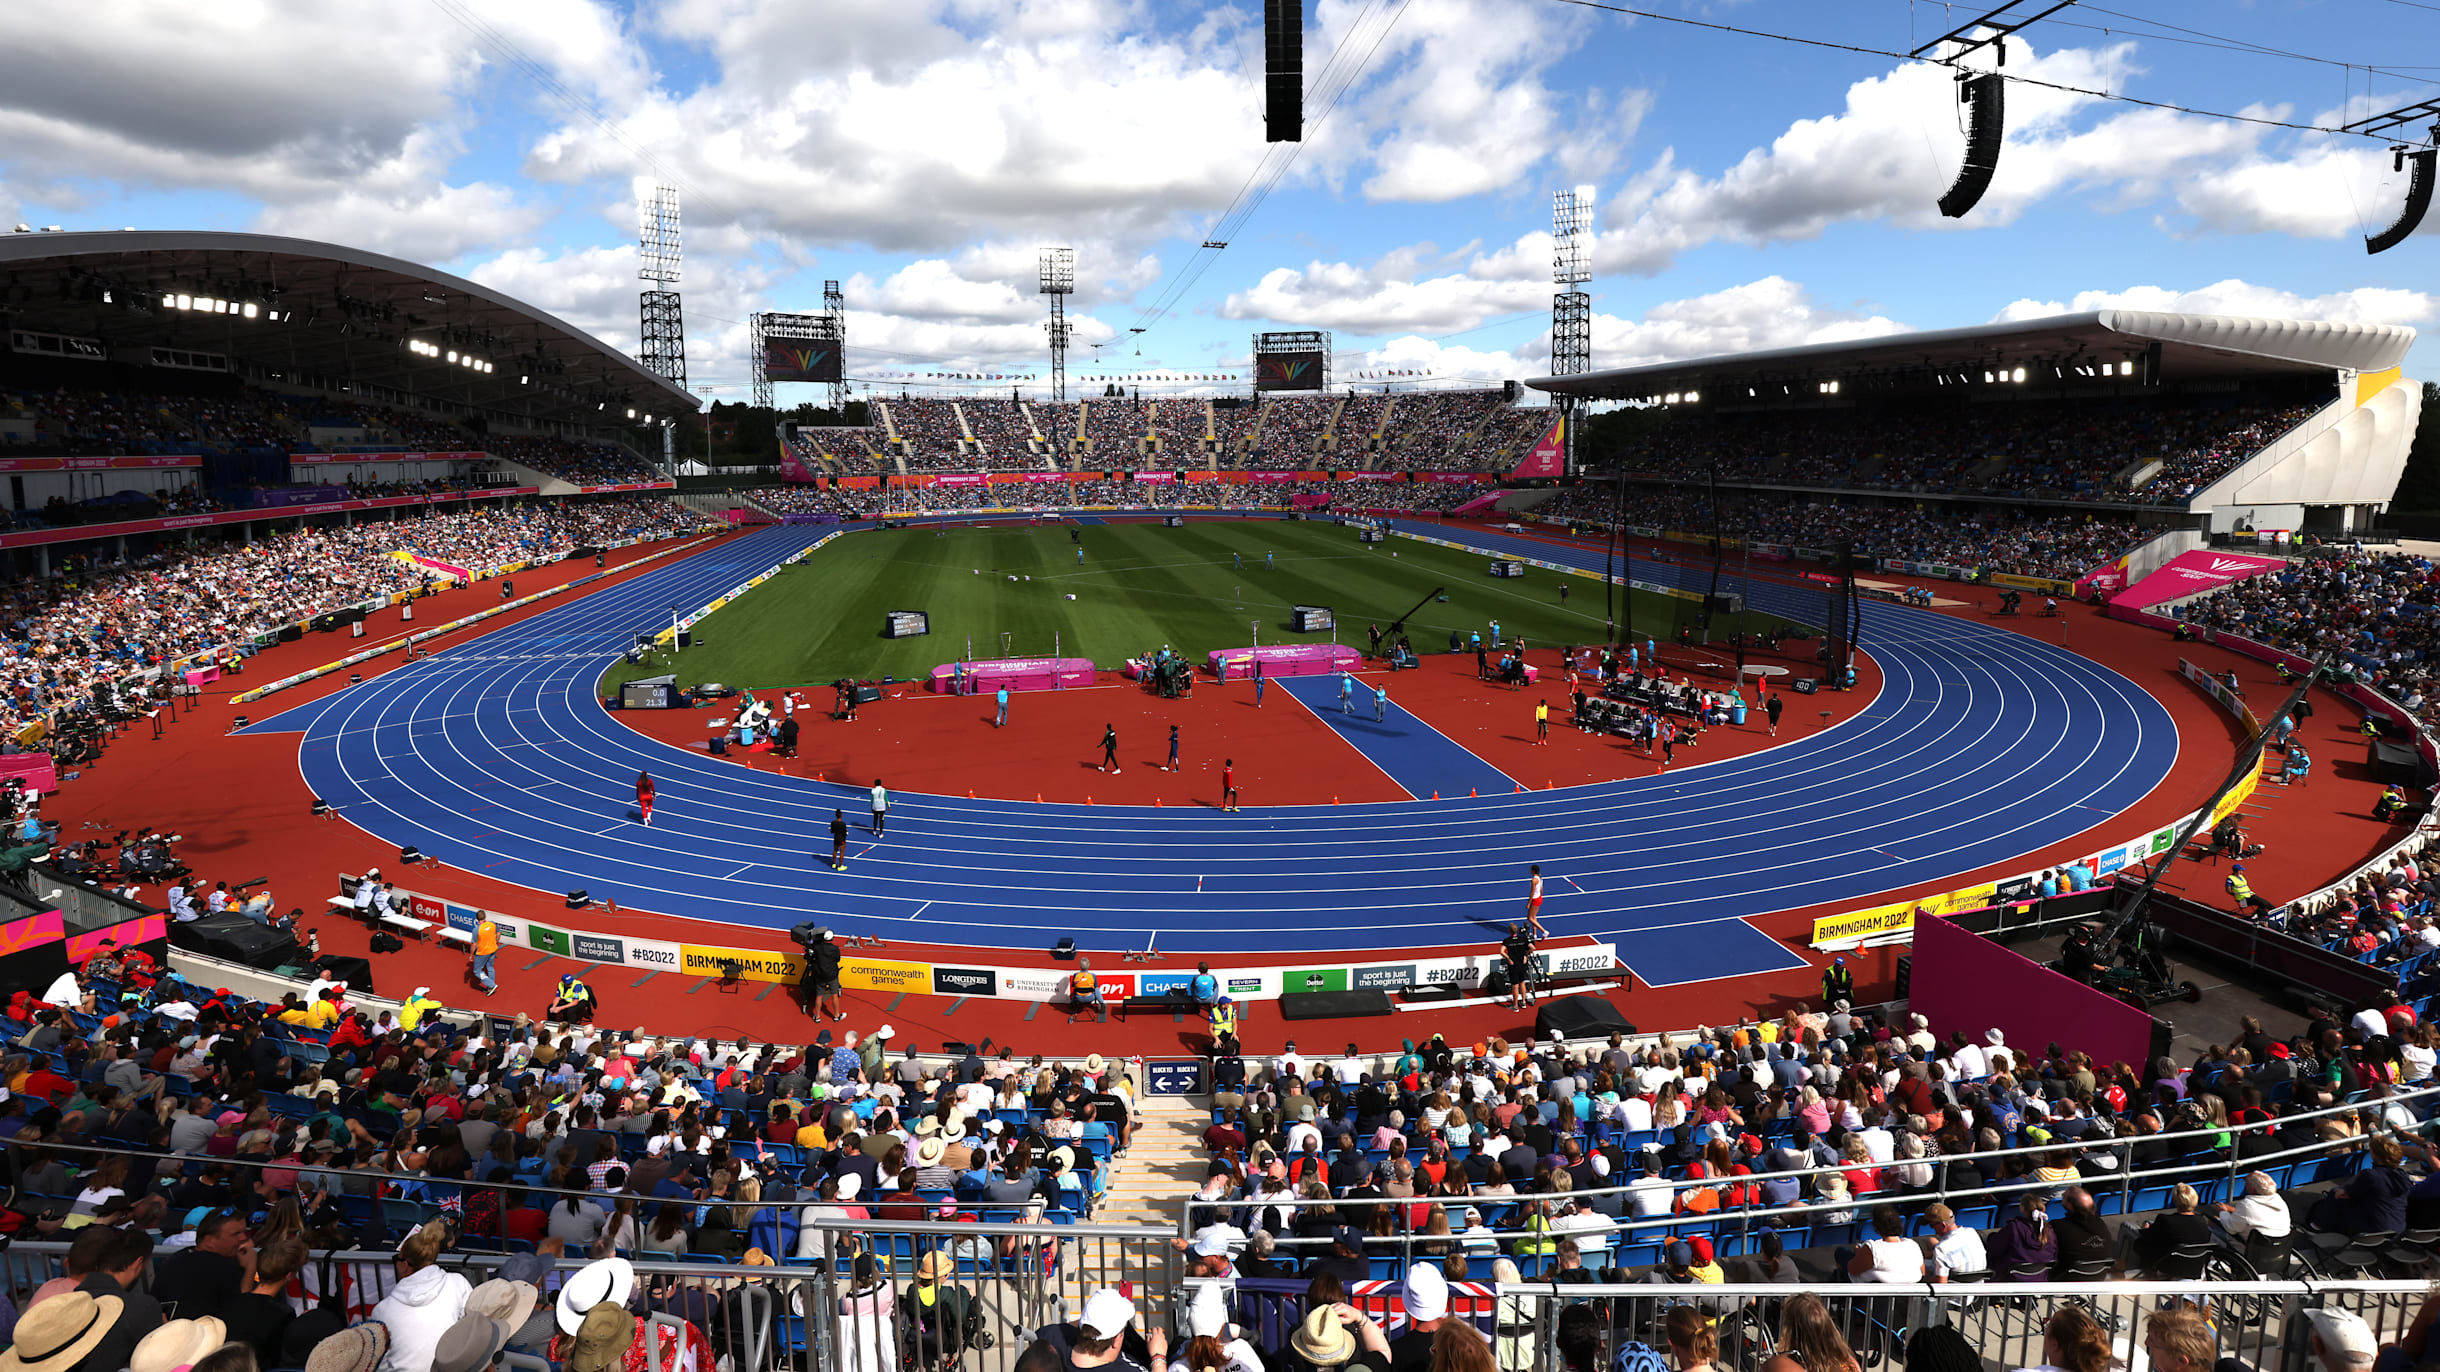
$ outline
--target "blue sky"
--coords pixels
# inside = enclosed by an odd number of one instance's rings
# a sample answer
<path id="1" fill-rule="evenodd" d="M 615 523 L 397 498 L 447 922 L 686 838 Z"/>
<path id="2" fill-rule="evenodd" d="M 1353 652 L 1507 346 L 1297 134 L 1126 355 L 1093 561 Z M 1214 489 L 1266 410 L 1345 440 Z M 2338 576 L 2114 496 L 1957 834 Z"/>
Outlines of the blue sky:
<path id="1" fill-rule="evenodd" d="M 2110 305 L 2412 324 L 2440 323 L 2440 224 L 2377 259 L 2360 238 L 2393 218 L 2404 189 L 2382 144 L 2012 84 L 2009 137 L 1991 193 L 1960 223 L 1933 211 L 1963 147 L 1946 71 L 1889 57 L 1768 41 L 1546 0 L 1313 0 L 1308 18 L 1309 141 L 1290 163 L 1261 141 L 1260 8 L 1067 0 L 262 0 L 213 8 L 142 0 L 16 0 L 0 17 L 0 215 L 42 226 L 261 229 L 370 247 L 477 278 L 633 347 L 636 187 L 668 179 L 685 197 L 690 377 L 707 398 L 743 398 L 748 312 L 817 309 L 825 277 L 847 282 L 850 371 L 873 385 L 948 390 L 933 373 L 1043 373 L 1037 247 L 1078 249 L 1072 387 L 1106 374 L 1242 375 L 1254 330 L 1330 328 L 1341 378 L 1396 370 L 1448 384 L 1540 375 L 1547 359 L 1551 192 L 1587 183 L 1600 204 L 1594 259 L 1595 365 L 1614 365 Z M 2317 126 L 2440 95 L 2440 7 L 2411 0 L 2113 0 L 2044 19 L 2010 47 L 2009 74 L 2193 108 Z M 1647 0 L 1662 14 L 1902 53 L 1983 11 L 1905 0 Z M 1246 184 L 1278 182 L 1229 227 L 1224 252 L 1197 252 Z M 2424 342 L 2409 370 L 2440 375 Z"/>

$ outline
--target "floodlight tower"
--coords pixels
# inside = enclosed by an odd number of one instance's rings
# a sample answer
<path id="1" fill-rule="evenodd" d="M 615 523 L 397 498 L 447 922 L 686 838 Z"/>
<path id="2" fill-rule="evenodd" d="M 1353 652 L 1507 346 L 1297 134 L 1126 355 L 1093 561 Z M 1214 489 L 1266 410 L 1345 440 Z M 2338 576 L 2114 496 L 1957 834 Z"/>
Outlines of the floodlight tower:
<path id="1" fill-rule="evenodd" d="M 686 386 L 686 365 L 680 296 L 674 288 L 679 281 L 682 256 L 679 192 L 671 185 L 656 185 L 651 197 L 642 203 L 639 277 L 649 285 L 640 295 L 641 337 L 641 362 L 646 369 L 682 389 Z"/>
<path id="2" fill-rule="evenodd" d="M 1588 231 L 1594 204 L 1594 187 L 1583 185 L 1553 194 L 1554 282 L 1563 289 L 1554 296 L 1551 372 L 1554 376 L 1576 375 L 1590 369 L 1590 296 L 1577 287 L 1590 279 Z"/>
<path id="3" fill-rule="evenodd" d="M 1589 232 L 1595 204 L 1595 188 L 1587 184 L 1553 194 L 1554 283 L 1561 288 L 1554 296 L 1551 344 L 1551 375 L 1558 376 L 1576 375 L 1590 370 L 1591 322 L 1589 294 L 1579 288 L 1590 278 Z M 1563 393 L 1556 398 L 1562 412 L 1566 470 L 1574 472 L 1577 398 Z"/>
<path id="4" fill-rule="evenodd" d="M 840 364 L 839 379 L 829 383 L 830 408 L 834 414 L 844 416 L 847 388 L 844 378 L 844 309 L 841 283 L 837 280 L 825 280 L 823 297 L 823 329 L 828 341 L 835 343 Z M 838 422 L 845 423 L 843 416 Z"/>
<path id="5" fill-rule="evenodd" d="M 1075 291 L 1075 253 L 1073 247 L 1044 247 L 1039 254 L 1039 293 L 1049 297 L 1049 316 L 1046 326 L 1050 347 L 1051 400 L 1055 403 L 1065 402 L 1065 362 L 1072 329 L 1065 316 L 1064 299 Z"/>

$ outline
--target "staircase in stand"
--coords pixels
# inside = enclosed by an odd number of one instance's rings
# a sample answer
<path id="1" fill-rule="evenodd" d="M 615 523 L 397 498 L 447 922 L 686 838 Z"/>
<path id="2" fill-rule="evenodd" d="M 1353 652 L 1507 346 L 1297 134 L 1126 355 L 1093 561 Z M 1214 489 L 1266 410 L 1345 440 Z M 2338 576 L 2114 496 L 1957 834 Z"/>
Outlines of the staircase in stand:
<path id="1" fill-rule="evenodd" d="M 1209 1124 L 1209 1107 L 1193 1097 L 1143 1096 L 1139 1098 L 1141 1127 L 1126 1153 L 1115 1158 L 1107 1189 L 1093 1217 L 1096 1223 L 1160 1225 L 1174 1229 L 1177 1224 L 1179 1203 L 1202 1184 L 1209 1156 L 1200 1137 Z"/>

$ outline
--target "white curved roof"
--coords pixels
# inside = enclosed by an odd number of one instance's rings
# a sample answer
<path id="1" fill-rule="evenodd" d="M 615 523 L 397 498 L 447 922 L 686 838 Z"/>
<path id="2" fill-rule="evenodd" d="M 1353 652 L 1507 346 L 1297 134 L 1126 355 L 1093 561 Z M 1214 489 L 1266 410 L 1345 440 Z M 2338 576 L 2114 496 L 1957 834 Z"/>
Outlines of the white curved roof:
<path id="1" fill-rule="evenodd" d="M 1905 372 L 2070 362 L 2141 355 L 2159 345 L 2161 379 L 2291 374 L 2320 370 L 2378 371 L 2402 365 L 2417 333 L 2405 326 L 2253 318 L 2123 310 L 2104 310 L 1946 330 L 1927 330 L 1787 348 L 1668 361 L 1529 380 L 1526 384 L 1546 392 L 1628 400 L 1653 393 L 1767 379 L 1785 381 L 1871 372 Z"/>
<path id="2" fill-rule="evenodd" d="M 2362 372 L 2380 371 L 2401 365 L 2417 334 L 2405 326 L 2117 310 L 2106 310 L 2096 316 L 2104 328 L 2139 337 L 2221 350 L 2248 356 L 2278 358 L 2314 366 Z"/>

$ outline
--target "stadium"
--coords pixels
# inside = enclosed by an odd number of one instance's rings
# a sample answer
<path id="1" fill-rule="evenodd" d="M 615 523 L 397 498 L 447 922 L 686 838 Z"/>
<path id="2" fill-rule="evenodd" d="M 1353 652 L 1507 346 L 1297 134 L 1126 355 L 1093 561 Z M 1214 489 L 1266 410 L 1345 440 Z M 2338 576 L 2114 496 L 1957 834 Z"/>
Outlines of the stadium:
<path id="1" fill-rule="evenodd" d="M 632 355 L 538 301 L 365 247 L 226 231 L 22 232 L 0 238 L 8 715 L 0 759 L 0 885 L 9 1372 L 1046 1369 L 1559 1372 L 1563 1369 L 2365 1369 L 2419 1364 L 2440 1244 L 2433 823 L 2432 547 L 2401 541 L 2389 511 L 2428 437 L 2408 325 L 2109 308 L 1772 347 L 1443 386 L 1356 385 L 1323 334 L 1257 334 L 1242 379 L 1124 389 L 870 386 L 853 423 L 785 420 L 773 384 L 847 385 L 851 314 L 753 314 L 751 366 L 778 460 L 740 477 L 680 458 L 701 412 L 647 213 L 643 345 Z"/>

